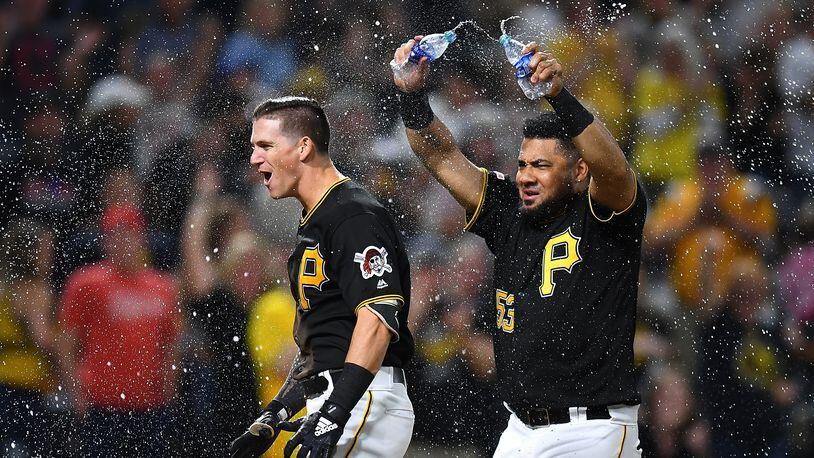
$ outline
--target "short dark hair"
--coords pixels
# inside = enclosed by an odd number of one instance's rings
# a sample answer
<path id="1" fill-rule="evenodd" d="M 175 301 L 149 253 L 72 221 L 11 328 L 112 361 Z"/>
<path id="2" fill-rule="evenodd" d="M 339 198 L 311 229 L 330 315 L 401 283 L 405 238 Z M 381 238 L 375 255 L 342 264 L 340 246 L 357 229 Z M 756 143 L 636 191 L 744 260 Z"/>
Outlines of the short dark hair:
<path id="1" fill-rule="evenodd" d="M 319 151 L 328 154 L 330 135 L 330 126 L 326 115 L 322 107 L 315 100 L 304 97 L 288 96 L 284 97 L 267 99 L 258 105 L 254 110 L 252 116 L 253 121 L 266 117 L 272 118 L 279 117 L 282 121 L 281 127 L 284 132 L 299 136 L 308 136 L 313 140 Z"/>
<path id="2" fill-rule="evenodd" d="M 540 114 L 534 117 L 525 119 L 523 129 L 523 137 L 529 139 L 554 139 L 558 140 L 562 150 L 569 161 L 576 161 L 580 156 L 579 152 L 576 147 L 571 138 L 567 133 L 561 120 L 557 114 L 551 110 Z"/>

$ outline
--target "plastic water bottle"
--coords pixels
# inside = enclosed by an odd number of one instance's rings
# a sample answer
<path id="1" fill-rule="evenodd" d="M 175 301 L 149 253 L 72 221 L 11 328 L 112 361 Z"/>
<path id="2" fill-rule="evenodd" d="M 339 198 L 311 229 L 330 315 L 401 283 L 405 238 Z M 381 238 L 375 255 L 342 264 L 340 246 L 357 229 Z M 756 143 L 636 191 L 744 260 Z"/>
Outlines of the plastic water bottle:
<path id="1" fill-rule="evenodd" d="M 391 60 L 390 65 L 396 76 L 402 79 L 411 73 L 420 61 L 421 57 L 426 57 L 428 63 L 433 61 L 442 55 L 449 45 L 457 39 L 457 34 L 451 30 L 443 33 L 437 33 L 424 36 L 421 41 L 412 48 L 407 60 L 400 65 L 395 62 L 395 60 Z"/>
<path id="2" fill-rule="evenodd" d="M 552 81 L 540 82 L 534 84 L 530 81 L 530 77 L 533 73 L 530 67 L 530 59 L 534 53 L 521 54 L 525 45 L 507 34 L 503 34 L 498 41 L 504 48 L 505 53 L 509 61 L 516 69 L 515 76 L 526 97 L 532 100 L 538 99 L 546 94 L 550 89 Z"/>

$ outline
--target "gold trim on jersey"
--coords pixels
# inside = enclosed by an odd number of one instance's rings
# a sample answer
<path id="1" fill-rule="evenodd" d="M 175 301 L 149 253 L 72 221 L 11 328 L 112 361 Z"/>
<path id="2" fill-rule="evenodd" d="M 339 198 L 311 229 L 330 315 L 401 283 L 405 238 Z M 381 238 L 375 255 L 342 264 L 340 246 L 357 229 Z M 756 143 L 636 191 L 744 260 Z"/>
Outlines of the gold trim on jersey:
<path id="1" fill-rule="evenodd" d="M 368 394 L 369 398 L 362 420 L 354 433 L 354 437 L 350 447 L 346 453 L 345 458 L 349 457 L 357 442 L 360 435 L 361 431 L 365 424 L 371 410 L 372 406 L 373 398 L 372 391 L 368 390 Z"/>
<path id="2" fill-rule="evenodd" d="M 616 456 L 616 458 L 620 458 L 622 454 L 623 448 L 624 443 L 626 438 L 626 426 L 628 425 L 623 425 L 624 429 L 623 430 L 623 434 L 622 439 L 619 446 L 619 450 Z"/>
<path id="3" fill-rule="evenodd" d="M 607 219 L 603 219 L 598 216 L 595 212 L 593 208 L 590 189 L 588 191 L 588 202 L 590 211 L 597 220 L 601 222 L 608 222 L 615 216 L 620 215 L 626 212 L 631 209 L 634 205 L 637 199 L 638 189 L 638 181 L 637 177 L 635 173 L 633 173 L 634 181 L 634 196 L 630 204 L 623 210 L 618 212 L 611 210 L 611 215 Z"/>
<path id="4" fill-rule="evenodd" d="M 349 177 L 344 177 L 331 185 L 325 192 L 313 208 L 307 212 L 305 216 L 301 218 L 300 226 L 304 226 L 308 220 L 311 216 L 323 202 L 335 187 L 351 179 Z"/>
<path id="5" fill-rule="evenodd" d="M 358 304 L 355 308 L 355 313 L 358 314 L 358 311 L 363 307 L 370 304 L 386 300 L 397 300 L 404 304 L 405 300 L 403 296 L 395 294 L 390 294 L 388 295 L 384 295 L 371 298 L 363 301 Z"/>
<path id="6" fill-rule="evenodd" d="M 482 207 L 485 200 L 486 190 L 488 178 L 488 170 L 484 168 L 481 168 L 483 178 L 479 200 L 478 204 L 472 218 L 465 222 L 464 231 L 468 231 L 476 221 L 480 213 Z"/>

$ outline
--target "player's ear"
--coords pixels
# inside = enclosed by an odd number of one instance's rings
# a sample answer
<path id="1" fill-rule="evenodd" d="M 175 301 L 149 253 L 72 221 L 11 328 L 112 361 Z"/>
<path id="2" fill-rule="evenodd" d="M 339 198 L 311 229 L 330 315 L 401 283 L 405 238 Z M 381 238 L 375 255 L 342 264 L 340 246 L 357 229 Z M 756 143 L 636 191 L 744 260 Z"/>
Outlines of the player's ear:
<path id="1" fill-rule="evenodd" d="M 575 176 L 575 180 L 578 182 L 587 182 L 589 175 L 589 171 L 587 163 L 585 162 L 583 158 L 579 157 L 576 162 L 574 170 Z"/>
<path id="2" fill-rule="evenodd" d="M 307 162 L 315 154 L 313 141 L 309 137 L 305 136 L 300 139 L 297 145 L 298 151 L 298 155 L 301 162 Z"/>

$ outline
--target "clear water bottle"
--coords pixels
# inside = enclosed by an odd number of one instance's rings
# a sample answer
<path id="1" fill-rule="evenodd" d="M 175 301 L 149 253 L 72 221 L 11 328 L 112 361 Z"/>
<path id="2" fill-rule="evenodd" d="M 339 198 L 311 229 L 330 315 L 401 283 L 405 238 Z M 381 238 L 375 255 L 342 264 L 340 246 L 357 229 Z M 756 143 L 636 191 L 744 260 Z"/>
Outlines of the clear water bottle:
<path id="1" fill-rule="evenodd" d="M 457 34 L 451 30 L 443 33 L 437 33 L 424 36 L 421 41 L 412 48 L 407 60 L 400 65 L 395 62 L 395 60 L 391 60 L 390 65 L 396 76 L 402 79 L 414 70 L 422 57 L 426 57 L 428 63 L 433 61 L 442 55 L 449 45 L 457 39 Z"/>
<path id="2" fill-rule="evenodd" d="M 503 34 L 499 39 L 500 43 L 504 48 L 505 53 L 509 61 L 516 69 L 515 76 L 526 97 L 532 100 L 538 99 L 546 94 L 550 89 L 552 81 L 540 82 L 534 84 L 530 81 L 530 77 L 533 73 L 530 67 L 530 59 L 534 53 L 521 54 L 525 45 L 507 34 Z"/>

